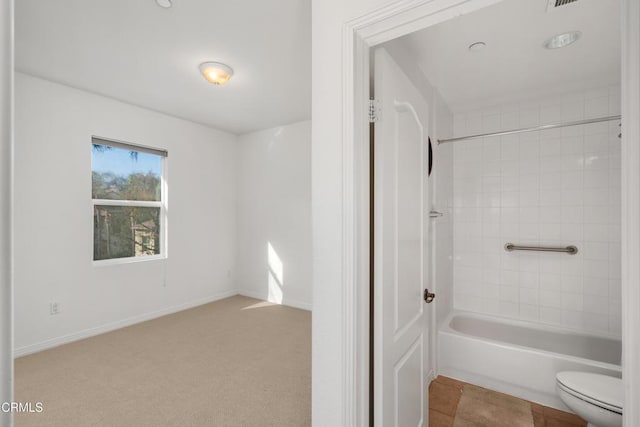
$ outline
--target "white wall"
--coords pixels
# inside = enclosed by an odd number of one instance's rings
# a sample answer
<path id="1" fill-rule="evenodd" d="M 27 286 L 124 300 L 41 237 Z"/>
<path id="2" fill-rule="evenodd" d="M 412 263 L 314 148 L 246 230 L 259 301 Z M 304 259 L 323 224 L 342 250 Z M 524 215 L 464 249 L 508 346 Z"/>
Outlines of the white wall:
<path id="1" fill-rule="evenodd" d="M 454 306 L 453 267 L 454 263 L 453 258 L 454 213 L 453 208 L 454 199 L 453 188 L 454 161 L 453 152 L 453 146 L 449 144 L 438 145 L 437 140 L 453 136 L 453 125 L 454 117 L 440 96 L 435 98 L 435 132 L 432 141 L 434 155 L 432 176 L 433 188 L 433 209 L 444 215 L 433 220 L 434 256 L 436 303 L 436 321 L 438 325 L 446 319 Z"/>
<path id="2" fill-rule="evenodd" d="M 0 403 L 11 401 L 13 394 L 12 322 L 11 238 L 12 152 L 13 57 L 13 0 L 0 2 L 0 175 Z M 11 422 L 11 413 L 0 413 L 0 426 L 9 426 Z"/>
<path id="3" fill-rule="evenodd" d="M 637 167 L 640 161 L 640 99 L 640 2 L 629 0 L 622 0 L 622 113 L 624 120 L 623 147 L 622 152 L 623 212 L 622 245 L 624 257 L 622 268 L 623 293 L 623 377 L 625 398 L 624 427 L 640 426 L 640 406 L 636 404 L 640 399 L 640 334 L 637 329 L 640 324 L 640 288 L 638 284 L 640 277 L 640 203 L 638 191 L 640 187 L 640 172 Z"/>
<path id="4" fill-rule="evenodd" d="M 17 74 L 16 86 L 15 217 L 15 344 L 17 353 L 33 351 L 85 334 L 92 334 L 122 325 L 129 321 L 160 314 L 236 293 L 232 275 L 235 255 L 236 203 L 235 195 L 236 137 L 213 129 L 22 74 Z M 168 149 L 168 203 L 168 260 L 139 262 L 109 266 L 92 266 L 91 135 L 95 135 Z M 60 303 L 60 315 L 49 315 L 49 303 L 54 300 Z"/>
<path id="5" fill-rule="evenodd" d="M 314 426 L 342 426 L 349 407 L 343 392 L 344 388 L 347 362 L 344 358 L 344 330 L 343 293 L 344 279 L 343 252 L 345 248 L 343 240 L 343 177 L 342 173 L 343 137 L 342 108 L 343 88 L 343 52 L 342 39 L 345 22 L 394 1 L 390 0 L 312 0 L 312 124 L 312 190 L 313 246 L 313 296 L 314 310 L 312 322 L 313 337 L 312 342 L 312 418 Z"/>
<path id="6" fill-rule="evenodd" d="M 311 246 L 311 121 L 306 121 L 239 136 L 238 146 L 237 239 L 236 282 L 241 294 L 310 310 L 312 305 Z"/>
<path id="7" fill-rule="evenodd" d="M 523 134 L 454 142 L 455 246 L 455 308 L 562 326 L 583 331 L 621 335 L 621 197 L 619 120 Z M 549 98 L 524 101 L 515 105 L 505 105 L 455 115 L 455 136 L 459 136 L 620 114 L 620 87 L 601 88 Z M 578 246 L 579 254 L 506 252 L 502 246 L 506 243 L 559 246 L 572 244 Z"/>

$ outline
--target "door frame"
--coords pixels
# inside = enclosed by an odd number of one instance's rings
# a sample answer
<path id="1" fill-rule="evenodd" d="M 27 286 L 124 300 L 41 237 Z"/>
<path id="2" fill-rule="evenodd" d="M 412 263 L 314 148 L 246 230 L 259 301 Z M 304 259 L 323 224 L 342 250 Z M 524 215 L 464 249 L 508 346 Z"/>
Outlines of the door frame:
<path id="1" fill-rule="evenodd" d="M 369 426 L 369 250 L 370 246 L 369 223 L 370 189 L 368 104 L 370 77 L 370 49 L 382 43 L 499 2 L 504 0 L 399 0 L 346 22 L 342 30 L 342 96 L 343 234 L 342 238 L 343 292 L 343 350 L 342 359 L 344 410 L 342 417 L 344 426 Z M 640 167 L 640 58 L 640 3 L 636 0 L 621 0 L 622 10 L 622 113 L 623 117 L 622 158 L 622 325 L 625 399 L 624 406 L 624 425 L 628 427 L 640 425 L 640 407 L 633 407 L 632 402 L 640 401 L 640 286 L 631 286 L 640 283 Z"/>
<path id="2" fill-rule="evenodd" d="M 12 216 L 13 212 L 13 148 L 14 118 L 13 108 L 14 98 L 14 13 L 15 9 L 13 0 L 5 0 L 0 3 L 0 154 L 0 334 L 0 402 L 11 402 L 13 398 L 13 262 L 12 256 L 13 246 Z M 0 426 L 11 426 L 14 418 L 11 413 L 0 412 Z"/>

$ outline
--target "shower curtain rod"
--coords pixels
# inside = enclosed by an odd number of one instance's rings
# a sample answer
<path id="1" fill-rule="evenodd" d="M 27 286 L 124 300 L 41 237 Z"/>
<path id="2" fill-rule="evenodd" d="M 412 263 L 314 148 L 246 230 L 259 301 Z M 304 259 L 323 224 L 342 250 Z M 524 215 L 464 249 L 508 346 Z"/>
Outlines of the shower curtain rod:
<path id="1" fill-rule="evenodd" d="M 573 126 L 609 121 L 617 120 L 621 119 L 621 115 L 620 115 L 588 119 L 569 122 L 552 124 L 533 127 L 488 133 L 472 135 L 461 137 L 442 139 L 438 139 L 438 145 L 445 143 L 466 140 L 476 139 L 495 136 L 499 136 L 523 133 L 528 132 Z"/>

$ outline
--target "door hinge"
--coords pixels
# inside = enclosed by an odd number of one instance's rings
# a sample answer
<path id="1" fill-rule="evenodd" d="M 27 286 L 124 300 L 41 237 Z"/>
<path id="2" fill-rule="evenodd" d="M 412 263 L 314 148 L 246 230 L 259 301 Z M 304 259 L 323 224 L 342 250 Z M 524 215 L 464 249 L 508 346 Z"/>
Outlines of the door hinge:
<path id="1" fill-rule="evenodd" d="M 380 110 L 378 101 L 374 99 L 369 99 L 368 104 L 368 117 L 369 123 L 374 123 L 380 120 Z"/>

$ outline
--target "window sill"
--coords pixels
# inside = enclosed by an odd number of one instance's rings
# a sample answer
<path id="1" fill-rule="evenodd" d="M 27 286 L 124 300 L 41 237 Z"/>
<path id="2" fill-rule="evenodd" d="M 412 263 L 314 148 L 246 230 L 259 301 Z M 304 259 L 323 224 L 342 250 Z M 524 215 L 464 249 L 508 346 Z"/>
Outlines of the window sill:
<path id="1" fill-rule="evenodd" d="M 92 263 L 94 267 L 103 267 L 120 265 L 141 263 L 153 261 L 166 260 L 168 256 L 164 255 L 152 255 L 150 256 L 145 256 L 122 258 L 116 258 L 101 260 L 93 260 Z"/>

